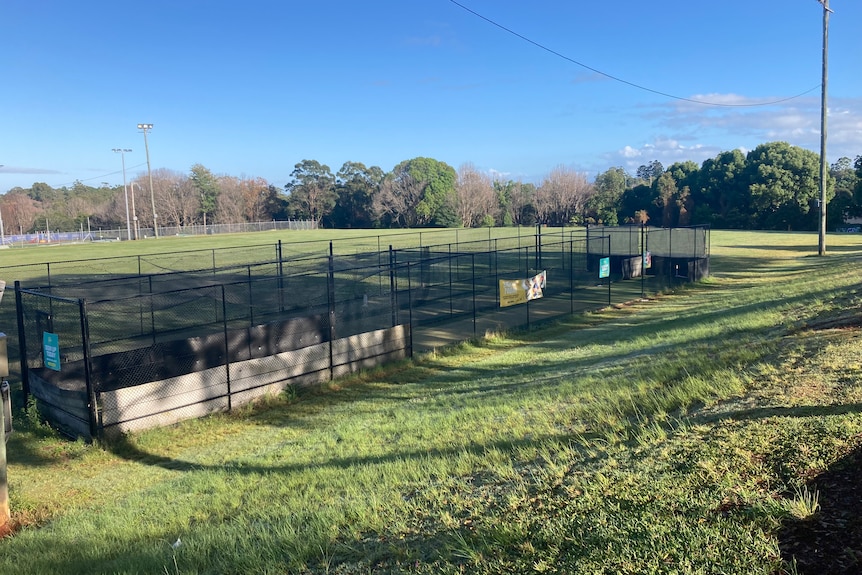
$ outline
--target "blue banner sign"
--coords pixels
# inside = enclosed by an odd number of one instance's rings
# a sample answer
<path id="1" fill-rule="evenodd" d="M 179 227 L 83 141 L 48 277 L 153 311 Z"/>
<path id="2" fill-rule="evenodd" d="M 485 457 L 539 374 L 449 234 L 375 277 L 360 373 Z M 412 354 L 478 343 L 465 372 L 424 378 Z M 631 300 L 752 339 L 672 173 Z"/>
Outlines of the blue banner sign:
<path id="1" fill-rule="evenodd" d="M 610 257 L 600 258 L 599 273 L 599 278 L 606 278 L 610 276 Z"/>
<path id="2" fill-rule="evenodd" d="M 57 334 L 47 332 L 43 332 L 43 362 L 45 367 L 56 371 L 61 371 L 59 345 L 59 339 Z"/>

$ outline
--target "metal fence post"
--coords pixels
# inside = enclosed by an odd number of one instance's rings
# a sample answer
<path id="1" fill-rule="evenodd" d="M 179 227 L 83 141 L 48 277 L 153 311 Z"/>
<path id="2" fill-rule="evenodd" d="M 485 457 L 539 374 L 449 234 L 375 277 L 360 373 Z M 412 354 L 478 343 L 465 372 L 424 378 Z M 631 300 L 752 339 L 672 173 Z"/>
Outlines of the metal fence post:
<path id="1" fill-rule="evenodd" d="M 394 327 L 397 325 L 397 300 L 396 293 L 395 264 L 396 256 L 392 245 L 390 243 L 389 250 L 389 265 L 390 287 L 390 298 L 391 320 L 391 326 Z"/>
<path id="2" fill-rule="evenodd" d="M 78 299 L 79 314 L 82 343 L 84 373 L 88 402 L 89 419 L 90 433 L 92 438 L 100 438 L 102 434 L 102 419 L 101 409 L 98 399 L 98 391 L 95 384 L 91 361 L 90 338 L 86 299 Z"/>
<path id="3" fill-rule="evenodd" d="M 249 323 L 250 327 L 254 327 L 254 309 L 253 300 L 254 298 L 252 285 L 253 281 L 251 268 L 250 264 L 247 268 L 248 303 L 249 315 Z"/>
<path id="4" fill-rule="evenodd" d="M 473 336 L 476 337 L 477 327 L 477 320 L 476 297 L 475 265 L 475 254 L 471 253 L 471 264 L 472 286 L 472 301 L 473 323 Z"/>
<path id="5" fill-rule="evenodd" d="M 672 270 L 672 263 L 674 255 L 673 245 L 672 240 L 672 228 L 668 228 L 668 234 L 669 258 L 668 266 L 669 270 Z M 668 274 L 668 286 L 673 286 L 674 284 L 673 278 L 670 272 Z"/>
<path id="6" fill-rule="evenodd" d="M 22 388 L 24 405 L 26 406 L 29 400 L 29 383 L 28 362 L 26 342 L 26 337 L 24 321 L 24 312 L 20 281 L 16 279 L 15 286 L 16 310 L 18 330 L 19 352 L 19 368 L 22 380 Z"/>
<path id="7" fill-rule="evenodd" d="M 414 327 L 413 322 L 413 315 L 412 284 L 410 266 L 409 261 L 407 266 L 408 286 L 408 322 L 409 336 L 408 347 L 409 345 L 408 353 L 408 357 L 413 357 L 413 331 Z"/>
<path id="8" fill-rule="evenodd" d="M 570 282 L 569 288 L 570 292 L 570 314 L 574 314 L 574 240 L 570 235 L 569 248 L 569 270 L 570 272 L 569 276 Z"/>
<path id="9" fill-rule="evenodd" d="M 334 379 L 334 358 L 333 343 L 336 338 L 336 328 L 335 324 L 336 320 L 335 301 L 334 268 L 334 259 L 332 242 L 330 242 L 330 252 L 328 258 L 327 287 L 327 298 L 328 314 L 329 364 L 330 380 Z"/>
<path id="10" fill-rule="evenodd" d="M 452 245 L 450 242 L 448 245 L 449 256 L 447 260 L 448 268 L 448 276 L 449 298 L 449 311 L 451 317 L 454 314 L 453 299 L 453 288 L 452 265 Z"/>
<path id="11" fill-rule="evenodd" d="M 154 313 L 154 305 L 153 284 L 152 286 L 153 279 L 152 275 L 148 275 L 148 295 L 150 303 L 150 316 L 151 332 L 152 340 L 155 345 L 156 342 L 156 333 Z"/>
<path id="12" fill-rule="evenodd" d="M 608 286 L 608 306 L 612 306 L 611 279 L 610 270 L 607 278 Z M 609 234 L 607 237 L 607 257 L 610 259 L 612 253 L 611 248 L 611 237 Z"/>
<path id="13" fill-rule="evenodd" d="M 277 278 L 278 276 L 277 284 L 279 307 L 280 311 L 284 312 L 284 281 L 283 258 L 283 251 L 282 240 L 279 239 L 277 245 Z"/>
<path id="14" fill-rule="evenodd" d="M 227 406 L 228 412 L 232 411 L 231 368 L 230 370 L 231 362 L 229 340 L 228 333 L 225 286 L 222 283 L 220 286 L 222 306 L 222 317 L 223 329 L 226 378 Z"/>
<path id="15" fill-rule="evenodd" d="M 645 226 L 642 222 L 641 226 L 640 253 L 641 259 L 640 265 L 641 269 L 641 299 L 645 298 L 645 278 L 646 270 L 645 266 L 646 252 L 646 235 Z"/>

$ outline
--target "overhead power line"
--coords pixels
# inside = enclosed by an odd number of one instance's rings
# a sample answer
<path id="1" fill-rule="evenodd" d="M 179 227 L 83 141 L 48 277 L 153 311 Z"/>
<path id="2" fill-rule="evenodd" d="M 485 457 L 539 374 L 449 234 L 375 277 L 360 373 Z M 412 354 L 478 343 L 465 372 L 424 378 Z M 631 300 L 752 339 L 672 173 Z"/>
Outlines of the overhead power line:
<path id="1" fill-rule="evenodd" d="M 467 12 L 504 31 L 536 47 L 562 59 L 614 81 L 633 87 L 637 89 L 672 99 L 708 106 L 725 107 L 752 107 L 769 106 L 792 100 L 803 96 L 821 87 L 820 83 L 796 95 L 766 102 L 752 103 L 730 103 L 714 102 L 683 97 L 647 87 L 624 79 L 605 72 L 578 61 L 527 37 L 495 21 L 454 0 L 448 0 L 453 4 Z"/>

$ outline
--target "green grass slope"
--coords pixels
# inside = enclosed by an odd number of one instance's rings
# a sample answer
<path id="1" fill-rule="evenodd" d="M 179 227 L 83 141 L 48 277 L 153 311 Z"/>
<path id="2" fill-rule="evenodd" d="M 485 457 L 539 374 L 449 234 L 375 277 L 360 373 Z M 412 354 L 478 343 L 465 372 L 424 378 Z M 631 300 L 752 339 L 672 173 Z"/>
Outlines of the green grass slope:
<path id="1" fill-rule="evenodd" d="M 781 537 L 789 525 L 816 520 L 820 511 L 817 478 L 862 445 L 862 339 L 859 331 L 862 236 L 829 236 L 829 256 L 816 258 L 816 234 L 712 232 L 712 278 L 673 293 L 583 316 L 533 332 L 503 335 L 338 381 L 317 393 L 274 398 L 253 408 L 131 436 L 106 446 L 60 440 L 30 412 L 19 415 L 8 446 L 10 497 L 16 534 L 0 541 L 0 573 L 775 573 L 799 569 Z"/>

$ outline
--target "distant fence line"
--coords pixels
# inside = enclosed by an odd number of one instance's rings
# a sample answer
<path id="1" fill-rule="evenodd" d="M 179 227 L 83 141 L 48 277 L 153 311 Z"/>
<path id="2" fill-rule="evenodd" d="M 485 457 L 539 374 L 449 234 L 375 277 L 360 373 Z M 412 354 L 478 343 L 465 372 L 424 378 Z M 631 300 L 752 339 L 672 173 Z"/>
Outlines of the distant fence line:
<path id="1" fill-rule="evenodd" d="M 82 228 L 78 231 L 38 231 L 33 233 L 4 235 L 0 238 L 0 245 L 22 245 L 102 241 L 126 241 L 135 238 L 135 230 L 131 229 L 131 237 L 128 228 L 110 228 L 86 229 Z M 202 235 L 280 230 L 309 230 L 318 228 L 318 222 L 311 220 L 295 220 L 279 221 L 266 221 L 205 225 L 163 226 L 158 227 L 159 236 Z M 137 229 L 137 239 L 145 239 L 154 237 L 153 227 Z"/>
<path id="2" fill-rule="evenodd" d="M 523 326 L 627 301 L 709 275 L 709 228 L 668 229 L 627 227 L 619 228 L 565 229 L 493 238 L 486 233 L 458 237 L 458 243 L 417 245 L 336 256 L 333 241 L 324 254 L 315 248 L 303 256 L 287 256 L 283 244 L 211 252 L 215 265 L 191 270 L 94 277 L 92 270 L 88 280 L 66 272 L 47 285 L 27 287 L 16 281 L 15 292 L 23 394 L 34 394 L 50 420 L 71 434 L 94 438 L 114 431 L 131 431 L 233 407 L 259 396 L 292 386 L 316 383 L 364 367 L 501 330 Z M 540 298 L 504 306 L 501 299 L 502 285 L 535 277 L 547 278 Z M 164 270 L 176 264 L 162 257 Z M 190 260 L 202 263 L 197 251 Z"/>
<path id="3" fill-rule="evenodd" d="M 341 240 L 319 239 L 272 243 L 248 246 L 212 248 L 154 253 L 138 255 L 54 261 L 6 266 L 0 266 L 0 277 L 10 285 L 15 280 L 22 279 L 29 285 L 40 284 L 52 285 L 58 276 L 67 276 L 67 283 L 80 280 L 87 281 L 108 279 L 112 277 L 223 269 L 233 266 L 266 262 L 274 260 L 296 262 L 316 257 L 327 257 L 332 249 L 334 255 L 353 255 L 357 253 L 383 253 L 390 247 L 404 249 L 443 244 L 450 245 L 456 250 L 490 250 L 507 245 L 533 244 L 536 231 L 542 229 L 533 227 L 516 227 L 512 228 L 483 228 L 406 230 L 402 232 L 376 234 Z M 544 234 L 548 238 L 555 234 L 584 232 L 570 229 L 565 231 L 556 228 Z"/>

